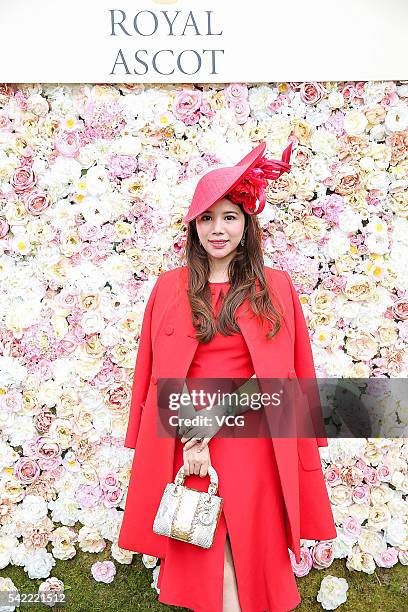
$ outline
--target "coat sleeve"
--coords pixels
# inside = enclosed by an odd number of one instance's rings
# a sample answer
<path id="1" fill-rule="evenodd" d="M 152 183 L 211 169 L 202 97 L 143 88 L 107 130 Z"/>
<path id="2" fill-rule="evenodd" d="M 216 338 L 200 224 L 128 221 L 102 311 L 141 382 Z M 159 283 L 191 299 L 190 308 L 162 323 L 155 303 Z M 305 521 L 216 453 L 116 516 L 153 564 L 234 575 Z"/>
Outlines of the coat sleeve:
<path id="1" fill-rule="evenodd" d="M 143 406 L 146 399 L 150 382 L 152 365 L 152 352 L 151 329 L 152 310 L 161 276 L 161 273 L 157 279 L 147 302 L 144 314 L 139 342 L 134 373 L 129 416 L 128 425 L 124 443 L 124 447 L 135 449 L 140 423 Z"/>
<path id="2" fill-rule="evenodd" d="M 295 320 L 294 361 L 294 365 L 297 377 L 306 380 L 307 394 L 308 402 L 312 412 L 311 417 L 316 431 L 321 433 L 324 426 L 318 385 L 312 381 L 316 379 L 316 375 L 310 339 L 308 330 L 301 303 L 289 273 L 285 271 L 290 287 L 292 296 Z M 328 446 L 328 442 L 326 437 L 316 437 L 318 446 Z"/>

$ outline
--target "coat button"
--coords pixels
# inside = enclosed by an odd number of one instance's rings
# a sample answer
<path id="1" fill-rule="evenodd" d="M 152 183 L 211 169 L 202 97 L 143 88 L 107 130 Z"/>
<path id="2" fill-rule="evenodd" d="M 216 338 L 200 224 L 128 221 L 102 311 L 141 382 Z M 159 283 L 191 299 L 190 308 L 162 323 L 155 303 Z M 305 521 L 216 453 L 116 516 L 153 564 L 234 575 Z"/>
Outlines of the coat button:
<path id="1" fill-rule="evenodd" d="M 165 333 L 168 335 L 171 335 L 174 331 L 174 327 L 171 325 L 167 325 L 165 329 Z"/>
<path id="2" fill-rule="evenodd" d="M 293 379 L 297 378 L 296 371 L 294 369 L 290 369 L 288 373 L 288 377 L 289 379 Z"/>
<path id="3" fill-rule="evenodd" d="M 151 375 L 151 380 L 152 384 L 157 385 L 157 376 L 153 375 Z"/>

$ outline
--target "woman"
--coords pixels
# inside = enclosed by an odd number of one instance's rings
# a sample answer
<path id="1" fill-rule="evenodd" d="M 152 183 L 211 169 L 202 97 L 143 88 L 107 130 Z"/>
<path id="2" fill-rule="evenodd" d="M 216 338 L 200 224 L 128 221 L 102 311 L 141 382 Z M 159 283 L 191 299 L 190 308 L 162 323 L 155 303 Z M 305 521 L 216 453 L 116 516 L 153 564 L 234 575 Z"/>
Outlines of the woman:
<path id="1" fill-rule="evenodd" d="M 256 216 L 264 207 L 267 181 L 289 171 L 291 144 L 284 150 L 281 162 L 264 158 L 265 143 L 261 143 L 235 166 L 209 171 L 198 183 L 185 221 L 188 225 L 185 266 L 160 274 L 147 303 L 138 352 L 125 446 L 136 449 L 132 469 L 119 541 L 121 547 L 161 558 L 158 586 L 160 590 L 159 601 L 201 612 L 282 612 L 294 609 L 301 601 L 293 573 L 288 546 L 300 561 L 299 539 L 329 539 L 337 536 L 322 472 L 318 446 L 328 445 L 318 426 L 316 438 L 228 437 L 207 436 L 200 440 L 193 436 L 195 429 L 185 430 L 182 439 L 157 435 L 157 382 L 164 378 L 179 378 L 191 381 L 198 378 L 313 378 L 315 374 L 309 338 L 300 303 L 288 274 L 263 265 L 260 228 Z M 186 486 L 206 492 L 209 482 L 207 471 L 211 463 L 220 478 L 218 492 L 224 503 L 212 546 L 208 549 L 153 533 L 152 524 L 165 486 L 183 465 Z M 316 415 L 311 413 L 313 424 L 317 423 Z"/>

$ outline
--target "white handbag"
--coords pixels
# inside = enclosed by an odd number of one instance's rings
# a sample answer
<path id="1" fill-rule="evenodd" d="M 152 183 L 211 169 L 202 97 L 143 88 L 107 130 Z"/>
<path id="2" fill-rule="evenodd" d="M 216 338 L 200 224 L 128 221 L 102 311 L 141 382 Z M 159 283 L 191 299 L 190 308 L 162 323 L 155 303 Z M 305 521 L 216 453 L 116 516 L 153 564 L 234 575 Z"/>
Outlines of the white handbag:
<path id="1" fill-rule="evenodd" d="M 210 464 L 207 471 L 210 478 L 210 484 L 207 492 L 189 488 L 184 485 L 185 474 L 183 465 L 179 470 L 173 482 L 167 484 L 154 520 L 153 531 L 158 534 L 166 536 L 205 548 L 210 548 L 213 543 L 214 536 L 219 520 L 224 499 L 216 495 L 218 487 L 218 476 L 214 468 Z"/>

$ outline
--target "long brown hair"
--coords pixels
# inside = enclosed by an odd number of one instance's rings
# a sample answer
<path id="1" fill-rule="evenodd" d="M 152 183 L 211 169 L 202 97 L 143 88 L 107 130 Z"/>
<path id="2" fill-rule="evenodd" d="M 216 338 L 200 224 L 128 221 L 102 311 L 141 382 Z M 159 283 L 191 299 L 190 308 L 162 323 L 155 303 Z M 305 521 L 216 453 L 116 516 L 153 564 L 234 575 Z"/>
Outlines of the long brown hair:
<path id="1" fill-rule="evenodd" d="M 273 325 L 266 334 L 266 338 L 271 339 L 280 329 L 282 315 L 275 307 L 270 297 L 264 271 L 264 262 L 262 248 L 262 232 L 256 215 L 249 215 L 243 210 L 245 217 L 245 245 L 239 243 L 235 257 L 230 262 L 228 268 L 228 275 L 230 283 L 230 290 L 224 298 L 218 316 L 215 322 L 211 306 L 210 291 L 208 281 L 210 270 L 207 252 L 201 244 L 197 232 L 195 219 L 188 223 L 187 232 L 187 238 L 183 256 L 189 269 L 189 282 L 188 293 L 192 314 L 192 321 L 197 333 L 196 338 L 201 342 L 207 342 L 211 340 L 217 329 L 223 335 L 230 335 L 241 332 L 235 318 L 235 312 L 247 296 L 252 310 L 262 324 L 268 321 Z M 255 283 L 257 277 L 259 284 L 259 293 Z"/>

